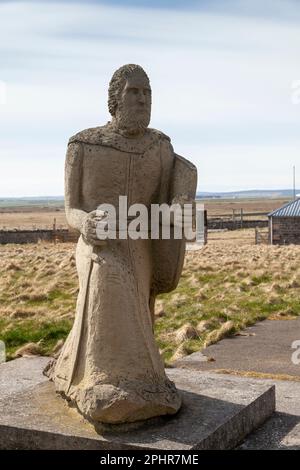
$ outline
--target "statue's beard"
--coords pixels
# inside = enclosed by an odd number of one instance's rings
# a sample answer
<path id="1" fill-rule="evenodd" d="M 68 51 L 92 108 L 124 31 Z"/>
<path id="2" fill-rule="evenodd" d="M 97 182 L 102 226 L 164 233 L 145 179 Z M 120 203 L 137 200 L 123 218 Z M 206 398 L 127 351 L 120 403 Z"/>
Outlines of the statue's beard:
<path id="1" fill-rule="evenodd" d="M 141 109 L 136 110 L 136 108 L 130 108 L 127 106 L 122 106 L 122 105 L 118 107 L 115 117 L 115 123 L 118 130 L 125 134 L 130 135 L 135 135 L 144 133 L 148 126 L 150 122 L 150 116 L 151 110 L 148 106 Z"/>

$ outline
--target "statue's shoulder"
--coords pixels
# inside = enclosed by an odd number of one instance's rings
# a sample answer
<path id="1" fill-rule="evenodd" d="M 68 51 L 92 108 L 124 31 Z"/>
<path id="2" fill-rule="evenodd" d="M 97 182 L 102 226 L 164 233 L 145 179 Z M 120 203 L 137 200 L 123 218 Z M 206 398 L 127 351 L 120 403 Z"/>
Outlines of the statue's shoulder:
<path id="1" fill-rule="evenodd" d="M 148 128 L 148 131 L 151 136 L 156 137 L 163 140 L 170 142 L 171 142 L 171 138 L 162 132 L 156 129 L 152 128 Z"/>
<path id="2" fill-rule="evenodd" d="M 107 129 L 106 126 L 97 126 L 99 127 L 88 128 L 79 132 L 72 136 L 69 140 L 68 145 L 72 143 L 94 144 L 101 144 L 102 141 L 105 137 L 107 133 Z"/>
<path id="3" fill-rule="evenodd" d="M 132 153 L 142 153 L 145 151 L 155 143 L 159 141 L 167 143 L 172 152 L 172 147 L 170 142 L 170 138 L 162 132 L 152 128 L 148 128 L 144 136 L 141 138 L 133 140 L 125 137 L 115 132 L 110 123 L 103 126 L 85 129 L 70 138 L 68 145 L 78 143 L 85 145 L 94 145 L 113 148 L 122 151 Z"/>

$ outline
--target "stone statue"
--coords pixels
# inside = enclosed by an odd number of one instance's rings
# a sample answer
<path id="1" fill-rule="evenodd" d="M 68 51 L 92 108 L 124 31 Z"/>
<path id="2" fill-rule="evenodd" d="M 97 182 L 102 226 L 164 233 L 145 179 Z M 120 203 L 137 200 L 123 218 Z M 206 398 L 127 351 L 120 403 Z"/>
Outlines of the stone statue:
<path id="1" fill-rule="evenodd" d="M 177 198 L 194 201 L 196 186 L 196 169 L 191 163 L 175 154 L 169 138 L 160 131 L 148 128 L 151 110 L 151 90 L 148 76 L 140 66 L 130 64 L 117 69 L 110 81 L 108 107 L 113 119 L 104 126 L 84 130 L 71 138 L 68 145 L 65 170 L 65 204 L 68 223 L 81 234 L 76 248 L 76 262 L 80 286 L 74 324 L 57 361 L 52 361 L 45 373 L 53 380 L 57 392 L 76 405 L 79 411 L 92 422 L 113 423 L 133 422 L 161 415 L 175 414 L 181 406 L 181 397 L 174 384 L 167 378 L 153 333 L 154 309 L 155 297 L 159 294 L 176 288 L 181 272 L 184 258 L 185 240 L 117 239 L 100 241 L 96 235 L 97 214 L 96 210 L 100 203 L 108 203 L 118 207 L 119 195 L 128 196 L 128 205 L 141 202 L 147 207 L 155 203 L 170 203 Z"/>

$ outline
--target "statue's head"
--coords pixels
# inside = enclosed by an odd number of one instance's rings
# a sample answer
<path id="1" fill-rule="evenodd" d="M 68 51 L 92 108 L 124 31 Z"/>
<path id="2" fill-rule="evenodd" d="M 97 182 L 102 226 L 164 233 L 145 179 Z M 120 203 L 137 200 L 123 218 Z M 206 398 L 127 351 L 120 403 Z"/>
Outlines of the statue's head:
<path id="1" fill-rule="evenodd" d="M 151 90 L 149 78 L 143 68 L 138 65 L 132 64 L 128 64 L 119 68 L 112 76 L 109 86 L 109 92 L 108 103 L 109 111 L 117 128 L 129 135 L 135 135 L 145 131 L 149 124 L 151 113 Z"/>

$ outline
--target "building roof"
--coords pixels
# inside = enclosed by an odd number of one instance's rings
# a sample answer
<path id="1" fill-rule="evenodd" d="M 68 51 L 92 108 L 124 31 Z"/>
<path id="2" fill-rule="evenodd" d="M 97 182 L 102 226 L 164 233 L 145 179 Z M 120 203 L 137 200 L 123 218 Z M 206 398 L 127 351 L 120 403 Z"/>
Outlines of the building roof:
<path id="1" fill-rule="evenodd" d="M 300 198 L 297 199 L 282 206 L 282 207 L 275 210 L 268 214 L 269 217 L 300 217 Z"/>

